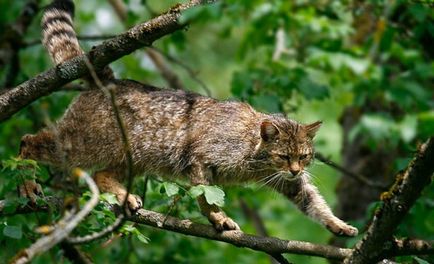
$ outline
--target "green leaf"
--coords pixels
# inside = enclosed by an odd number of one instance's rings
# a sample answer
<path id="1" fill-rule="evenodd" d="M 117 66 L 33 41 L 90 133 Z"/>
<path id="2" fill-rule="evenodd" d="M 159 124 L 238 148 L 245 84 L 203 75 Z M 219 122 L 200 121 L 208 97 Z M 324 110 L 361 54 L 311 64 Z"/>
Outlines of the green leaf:
<path id="1" fill-rule="evenodd" d="M 203 185 L 204 193 L 206 200 L 208 204 L 214 204 L 221 207 L 224 206 L 224 200 L 225 194 L 223 190 L 216 186 L 207 186 Z"/>
<path id="2" fill-rule="evenodd" d="M 16 239 L 21 239 L 22 237 L 22 230 L 20 226 L 5 226 L 5 228 L 3 230 L 3 234 L 8 237 Z"/>
<path id="3" fill-rule="evenodd" d="M 179 23 L 183 24 L 188 22 L 198 17 L 206 8 L 205 6 L 196 6 L 183 11 L 181 16 L 179 19 Z"/>
<path id="4" fill-rule="evenodd" d="M 121 228 L 121 232 L 126 234 L 134 232 L 136 229 L 137 228 L 130 224 L 126 224 Z"/>
<path id="5" fill-rule="evenodd" d="M 110 204 L 118 204 L 119 206 L 119 202 L 114 194 L 110 193 L 104 193 L 100 195 L 100 200 L 104 201 Z"/>
<path id="6" fill-rule="evenodd" d="M 216 186 L 198 185 L 190 188 L 188 192 L 192 198 L 195 198 L 202 194 L 204 194 L 207 202 L 209 204 L 214 204 L 218 206 L 223 206 L 224 204 L 224 200 L 225 194 L 223 190 Z"/>
<path id="7" fill-rule="evenodd" d="M 323 99 L 329 96 L 329 92 L 327 86 L 323 85 L 321 85 L 315 82 L 308 78 L 304 78 L 299 82 L 298 87 L 299 91 L 309 100 L 314 99 Z"/>
<path id="8" fill-rule="evenodd" d="M 417 120 L 416 116 L 412 115 L 406 115 L 404 119 L 400 122 L 399 127 L 400 132 L 402 140 L 405 142 L 409 143 L 416 136 L 417 124 Z"/>
<path id="9" fill-rule="evenodd" d="M 164 181 L 163 186 L 167 195 L 168 196 L 170 197 L 174 195 L 178 194 L 179 190 L 179 186 L 177 184 L 169 182 L 165 182 Z"/>
<path id="10" fill-rule="evenodd" d="M 253 96 L 250 101 L 255 108 L 260 110 L 272 113 L 281 112 L 281 103 L 278 96 L 274 95 L 261 95 L 257 96 Z"/>
<path id="11" fill-rule="evenodd" d="M 236 96 L 240 98 L 244 98 L 248 96 L 249 91 L 251 90 L 253 86 L 253 82 L 248 73 L 242 72 L 235 72 L 233 75 L 231 83 L 231 92 Z"/>
<path id="12" fill-rule="evenodd" d="M 3 213 L 8 214 L 14 213 L 17 207 L 18 207 L 18 203 L 14 200 L 6 199 L 5 202 L 3 210 Z"/>
<path id="13" fill-rule="evenodd" d="M 424 137 L 428 137 L 434 134 L 434 111 L 427 111 L 418 114 L 418 131 L 420 135 Z"/>
<path id="14" fill-rule="evenodd" d="M 415 256 L 413 257 L 415 261 L 419 264 L 429 264 L 429 262 L 425 260 Z"/>
<path id="15" fill-rule="evenodd" d="M 150 239 L 141 233 L 139 233 L 135 236 L 139 239 L 138 240 L 145 244 L 148 244 L 150 240 Z"/>
<path id="16" fill-rule="evenodd" d="M 192 198 L 196 198 L 200 195 L 204 193 L 204 190 L 203 185 L 196 185 L 198 186 L 194 186 L 190 188 L 188 192 L 189 194 Z"/>

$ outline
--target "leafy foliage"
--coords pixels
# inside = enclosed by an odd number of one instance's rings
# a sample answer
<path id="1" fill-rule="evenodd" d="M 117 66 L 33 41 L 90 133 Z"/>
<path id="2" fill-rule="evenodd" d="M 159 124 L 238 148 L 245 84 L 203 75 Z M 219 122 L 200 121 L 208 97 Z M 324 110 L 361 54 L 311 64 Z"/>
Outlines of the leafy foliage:
<path id="1" fill-rule="evenodd" d="M 156 42 L 156 47 L 191 68 L 196 77 L 204 81 L 215 97 L 223 99 L 231 97 L 248 102 L 260 111 L 281 112 L 306 123 L 319 119 L 325 122 L 317 138 L 317 149 L 337 160 L 341 158 L 342 132 L 339 122 L 346 108 L 356 108 L 360 122 L 348 132 L 351 141 L 363 134 L 369 148 L 375 149 L 381 146 L 392 152 L 402 149 L 407 153 L 392 164 L 394 171 L 404 169 L 416 145 L 434 134 L 434 68 L 432 43 L 434 38 L 434 11 L 422 1 L 317 1 L 293 1 L 229 0 L 212 5 L 193 9 L 185 13 L 181 19 L 192 22 L 187 30 L 177 32 Z M 75 95 L 71 92 L 59 92 L 37 101 L 7 121 L 0 124 L 0 197 L 6 201 L 0 225 L 0 258 L 7 260 L 41 236 L 35 230 L 39 226 L 52 224 L 61 217 L 61 212 L 35 213 L 27 215 L 11 215 L 20 206 L 27 205 L 28 199 L 16 197 L 16 189 L 25 179 L 36 178 L 43 184 L 45 194 L 74 199 L 78 193 L 83 193 L 78 203 L 82 205 L 90 196 L 81 185 L 73 182 L 68 176 L 36 164 L 32 161 L 16 159 L 22 134 L 35 132 L 59 118 Z M 175 183 L 153 178 L 149 174 L 150 180 L 145 190 L 143 176 L 135 180 L 134 193 L 145 194 L 145 208 L 205 223 L 193 198 L 203 194 L 209 203 L 224 206 L 225 211 L 240 224 L 245 232 L 256 233 L 251 220 L 240 211 L 238 196 L 242 198 L 262 216 L 269 234 L 277 237 L 321 243 L 327 243 L 331 236 L 324 228 L 306 219 L 282 197 L 256 185 L 224 188 L 224 192 L 217 186 L 188 186 L 181 180 Z M 183 236 L 126 223 L 118 232 L 103 240 L 83 245 L 82 249 L 98 263 L 136 263 L 143 262 L 164 263 L 168 262 L 185 263 L 219 262 L 229 259 L 235 263 L 269 263 L 266 255 L 200 239 Z M 122 33 L 122 26 L 114 19 L 116 15 L 106 1 L 90 1 L 76 0 L 76 28 L 80 35 Z M 434 190 L 431 184 L 398 229 L 398 236 L 434 240 L 433 212 Z M 160 86 L 167 86 L 160 73 L 143 52 L 139 51 L 112 64 L 117 76 Z M 74 231 L 74 235 L 83 235 L 104 229 L 116 219 L 110 208 L 118 202 L 112 194 L 100 194 L 101 201 L 89 217 Z M 21 68 L 16 80 L 17 84 L 53 66 L 41 45 L 33 45 L 20 51 Z M 178 1 L 128 1 L 128 24 L 134 25 L 166 10 Z M 323 164 L 316 163 L 310 169 L 321 192 L 332 206 L 336 201 L 334 191 L 339 174 Z M 15 21 L 23 7 L 24 1 L 0 1 L 0 29 Z M 181 65 L 168 61 L 185 86 L 194 91 L 204 92 Z M 48 253 L 36 258 L 33 263 L 47 263 L 67 262 L 57 246 Z M 24 41 L 29 43 L 40 38 L 39 13 L 25 34 Z M 288 256 L 289 261 L 297 263 L 327 263 L 323 260 L 299 256 Z M 372 210 L 367 209 L 366 217 L 354 223 L 362 229 L 372 216 Z M 426 263 L 434 261 L 423 257 L 408 257 L 399 260 Z M 4 80 L 8 67 L 0 69 L 0 84 Z M 81 41 L 86 50 L 96 43 Z"/>

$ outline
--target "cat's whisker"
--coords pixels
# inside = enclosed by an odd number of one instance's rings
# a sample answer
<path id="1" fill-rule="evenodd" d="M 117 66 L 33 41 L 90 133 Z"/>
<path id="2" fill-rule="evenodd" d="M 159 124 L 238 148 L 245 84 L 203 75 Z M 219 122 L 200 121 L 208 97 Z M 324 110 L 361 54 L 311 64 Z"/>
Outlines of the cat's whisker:
<path id="1" fill-rule="evenodd" d="M 279 172 L 274 172 L 276 173 L 273 173 L 267 176 L 263 177 L 259 180 L 256 182 L 259 182 L 257 183 L 262 182 L 272 177 L 276 176 Z"/>
<path id="2" fill-rule="evenodd" d="M 271 188 L 274 188 L 274 186 L 276 179 L 278 179 L 280 175 L 280 172 L 276 172 L 258 181 L 258 183 L 262 182 L 262 184 L 258 187 L 259 189 L 265 186 L 265 185 L 269 185 L 273 187 Z"/>
<path id="3" fill-rule="evenodd" d="M 271 187 L 271 188 L 276 189 L 278 182 L 279 184 L 279 180 L 281 177 L 280 172 L 277 173 L 276 172 L 273 178 L 269 180 L 268 185 L 272 186 Z"/>
<path id="4" fill-rule="evenodd" d="M 283 189 L 285 185 L 285 181 L 286 181 L 285 177 L 283 177 L 282 173 L 281 176 L 279 179 L 279 183 L 278 188 L 280 189 L 275 189 L 279 191 L 283 190 Z"/>
<path id="5" fill-rule="evenodd" d="M 283 175 L 284 172 L 280 172 L 278 175 L 278 177 L 273 188 L 274 189 L 277 191 L 281 190 L 280 187 L 281 183 L 284 183 L 285 179 Z"/>
<path id="6" fill-rule="evenodd" d="M 321 178 L 314 174 L 310 171 L 304 170 L 306 171 L 304 171 L 309 178 L 312 179 L 312 180 L 315 184 L 321 186 L 319 187 L 324 187 L 323 183 L 321 179 Z"/>

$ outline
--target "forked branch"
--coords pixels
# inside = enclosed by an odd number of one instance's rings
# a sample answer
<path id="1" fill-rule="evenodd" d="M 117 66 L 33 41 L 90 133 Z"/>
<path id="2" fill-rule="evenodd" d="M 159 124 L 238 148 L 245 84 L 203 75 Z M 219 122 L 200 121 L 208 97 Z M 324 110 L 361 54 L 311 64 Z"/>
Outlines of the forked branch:
<path id="1" fill-rule="evenodd" d="M 423 189 L 431 183 L 434 170 L 434 137 L 431 137 L 428 141 L 420 146 L 418 152 L 405 171 L 402 172 L 397 175 L 395 183 L 390 190 L 382 195 L 383 204 L 377 211 L 369 228 L 362 240 L 356 245 L 354 250 L 350 257 L 345 260 L 345 263 L 363 264 L 364 263 L 374 263 L 378 261 L 402 247 L 402 244 L 394 242 L 393 233 L 399 224 L 415 202 L 420 196 Z M 422 248 L 429 245 L 414 243 L 408 245 L 418 246 Z M 380 248 L 384 248 L 384 250 L 377 250 Z"/>

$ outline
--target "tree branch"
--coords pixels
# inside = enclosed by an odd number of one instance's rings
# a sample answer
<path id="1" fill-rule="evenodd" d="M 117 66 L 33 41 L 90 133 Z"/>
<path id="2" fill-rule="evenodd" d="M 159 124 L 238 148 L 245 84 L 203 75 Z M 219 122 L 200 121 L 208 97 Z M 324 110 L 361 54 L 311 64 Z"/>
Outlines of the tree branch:
<path id="1" fill-rule="evenodd" d="M 92 210 L 97 204 L 99 199 L 99 192 L 98 188 L 93 180 L 90 175 L 89 175 L 83 171 L 77 169 L 74 174 L 78 177 L 83 178 L 86 182 L 92 194 L 90 199 L 83 207 L 79 212 L 75 213 L 74 210 L 66 211 L 64 216 L 56 225 L 54 229 L 50 234 L 43 237 L 39 239 L 28 248 L 24 250 L 19 252 L 11 261 L 11 263 L 16 264 L 26 263 L 30 261 L 33 257 L 44 252 L 48 250 L 66 238 L 69 234 Z"/>
<path id="2" fill-rule="evenodd" d="M 3 31 L 0 35 L 0 68 L 5 68 L 7 71 L 5 75 L 4 82 L 0 86 L 1 88 L 15 85 L 15 80 L 20 70 L 19 50 L 26 45 L 23 43 L 23 37 L 39 9 L 39 1 L 29 0 L 24 6 L 20 15 L 17 19 L 14 24 L 5 26 L 2 31 Z"/>
<path id="3" fill-rule="evenodd" d="M 156 40 L 164 36 L 184 27 L 184 25 L 178 22 L 181 12 L 185 10 L 201 4 L 206 1 L 193 0 L 188 3 L 175 6 L 166 13 L 134 27 L 122 34 L 95 47 L 89 52 L 84 55 L 74 58 L 44 72 L 12 89 L 5 92 L 0 95 L 0 122 L 9 118 L 18 111 L 37 99 L 53 92 L 63 85 L 73 80 L 80 78 L 89 72 L 84 57 L 87 56 L 97 72 L 101 70 L 110 63 L 144 46 L 149 46 Z"/>
<path id="4" fill-rule="evenodd" d="M 67 239 L 69 243 L 84 243 L 92 241 L 105 236 L 115 231 L 122 226 L 125 221 L 125 215 L 127 214 L 128 200 L 132 186 L 133 180 L 133 165 L 132 152 L 131 150 L 127 132 L 124 123 L 123 119 L 121 117 L 114 93 L 114 86 L 109 84 L 109 86 L 107 87 L 103 85 L 91 63 L 87 59 L 86 62 L 94 82 L 97 86 L 106 96 L 108 100 L 110 100 L 111 105 L 119 130 L 123 145 L 123 149 L 126 155 L 126 163 L 127 167 L 126 171 L 127 181 L 127 187 L 126 191 L 125 198 L 122 203 L 123 212 L 118 216 L 116 220 L 113 224 L 102 231 L 81 237 L 68 237 Z"/>
<path id="5" fill-rule="evenodd" d="M 392 237 L 394 231 L 420 195 L 424 187 L 429 186 L 434 170 L 434 137 L 431 137 L 427 142 L 420 146 L 418 152 L 405 171 L 397 175 L 395 184 L 391 188 L 389 192 L 382 195 L 383 204 L 377 211 L 369 228 L 363 239 L 357 244 L 353 253 L 344 263 L 373 263 L 387 257 L 387 254 L 402 248 L 399 243 L 394 243 Z M 377 250 L 382 247 L 385 250 Z M 418 245 L 413 243 L 412 246 Z"/>
<path id="6" fill-rule="evenodd" d="M 90 258 L 89 256 L 88 256 L 84 253 L 76 246 L 69 243 L 65 241 L 64 240 L 61 244 L 60 242 L 60 247 L 64 252 L 64 256 L 72 262 L 70 263 L 77 264 L 92 264 L 93 262 Z"/>
<path id="7" fill-rule="evenodd" d="M 175 89 L 184 90 L 184 87 L 179 78 L 165 62 L 161 54 L 158 53 L 151 49 L 147 49 L 146 52 L 149 57 L 153 62 L 171 88 Z M 127 8 L 122 0 L 109 0 L 109 2 L 112 6 L 119 19 L 125 27 L 127 25 L 127 21 L 128 15 Z"/>
<path id="8" fill-rule="evenodd" d="M 213 226 L 196 223 L 189 220 L 183 220 L 148 210 L 140 209 L 135 215 L 129 218 L 131 221 L 142 224 L 187 235 L 225 242 L 240 247 L 244 247 L 270 254 L 277 254 L 288 253 L 313 256 L 317 256 L 330 259 L 343 259 L 350 254 L 351 249 L 341 248 L 332 246 L 315 244 L 307 242 L 286 240 L 270 237 L 264 237 L 246 234 L 241 231 L 229 231 L 217 232 Z"/>
<path id="9" fill-rule="evenodd" d="M 252 222 L 257 234 L 263 237 L 267 237 L 269 236 L 262 219 L 258 212 L 250 207 L 248 205 L 241 196 L 239 199 L 240 206 L 242 211 L 246 218 L 247 218 Z M 287 260 L 280 254 L 272 254 L 274 255 L 269 255 L 270 257 L 270 263 L 274 264 L 281 263 L 287 263 Z"/>
<path id="10" fill-rule="evenodd" d="M 143 209 L 140 209 L 135 215 L 130 217 L 128 220 L 133 222 L 187 235 L 225 242 L 240 247 L 244 247 L 274 255 L 288 253 L 293 254 L 315 256 L 330 259 L 342 260 L 351 255 L 352 249 L 346 248 L 342 248 L 326 245 L 321 245 L 302 241 L 284 240 L 272 237 L 264 237 L 247 234 L 240 231 L 226 231 L 219 233 L 210 225 L 195 223 L 189 220 L 183 220 L 163 214 Z M 394 240 L 392 244 L 384 246 L 384 254 L 388 256 L 417 255 L 434 254 L 434 241 L 412 240 L 406 240 Z M 44 206 L 34 207 L 36 208 L 24 207 L 14 213 L 28 213 L 38 211 L 46 211 Z M 61 209 L 60 204 L 53 204 L 53 207 L 59 210 Z M 46 197 L 45 200 L 57 200 L 50 197 Z M 5 216 L 0 207 L 0 216 Z M 0 204 L 5 202 L 0 200 Z"/>
<path id="11" fill-rule="evenodd" d="M 371 187 L 377 188 L 381 190 L 387 190 L 388 185 L 381 183 L 372 181 L 372 180 L 362 175 L 354 173 L 347 169 L 334 162 L 328 158 L 326 158 L 323 154 L 316 152 L 315 154 L 315 158 L 329 166 L 342 173 L 358 181 Z"/>
<path id="12" fill-rule="evenodd" d="M 189 75 L 191 79 L 198 83 L 208 96 L 211 96 L 211 91 L 208 87 L 202 80 L 197 77 L 197 71 L 195 71 L 189 66 L 180 60 L 154 47 L 149 48 L 159 53 L 163 56 L 168 60 L 178 65 L 184 69 Z"/>

